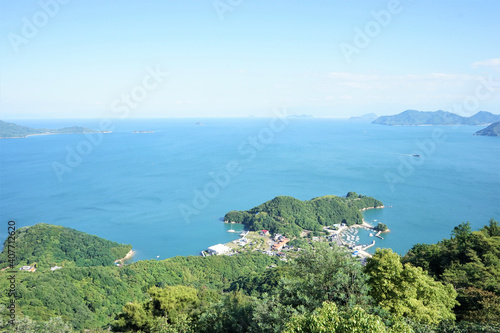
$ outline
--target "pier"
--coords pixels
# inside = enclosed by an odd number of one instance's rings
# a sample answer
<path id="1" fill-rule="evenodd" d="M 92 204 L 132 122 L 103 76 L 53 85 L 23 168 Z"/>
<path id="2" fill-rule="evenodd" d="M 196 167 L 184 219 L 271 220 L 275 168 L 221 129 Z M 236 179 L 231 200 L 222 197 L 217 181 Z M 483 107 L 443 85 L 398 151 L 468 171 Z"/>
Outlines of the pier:
<path id="1" fill-rule="evenodd" d="M 375 240 L 372 240 L 372 243 L 363 247 L 362 250 L 365 250 L 374 246 L 375 244 Z"/>

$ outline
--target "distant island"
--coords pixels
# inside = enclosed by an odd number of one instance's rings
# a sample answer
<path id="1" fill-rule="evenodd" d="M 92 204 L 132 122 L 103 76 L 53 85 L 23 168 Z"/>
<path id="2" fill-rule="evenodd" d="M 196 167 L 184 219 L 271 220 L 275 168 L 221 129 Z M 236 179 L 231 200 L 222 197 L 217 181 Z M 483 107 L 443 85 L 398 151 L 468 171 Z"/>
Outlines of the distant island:
<path id="1" fill-rule="evenodd" d="M 500 136 L 500 121 L 498 121 L 496 122 L 491 124 L 487 127 L 474 133 L 474 135 L 485 136 Z"/>
<path id="2" fill-rule="evenodd" d="M 318 233 L 322 231 L 324 226 L 343 223 L 348 226 L 363 223 L 363 217 L 361 210 L 373 208 L 383 208 L 383 203 L 371 197 L 360 195 L 354 192 L 350 192 L 344 197 L 330 195 L 314 198 L 310 200 L 302 201 L 289 196 L 279 196 L 258 206 L 246 211 L 232 211 L 226 214 L 224 218 L 224 222 L 232 222 L 244 224 L 250 231 L 267 230 L 272 234 L 281 234 L 291 237 L 298 237 L 304 229 Z"/>
<path id="3" fill-rule="evenodd" d="M 24 138 L 29 136 L 38 135 L 63 134 L 73 134 L 96 133 L 108 133 L 111 131 L 99 131 L 77 126 L 67 127 L 59 129 L 33 128 L 3 121 L 0 120 L 0 138 Z"/>
<path id="4" fill-rule="evenodd" d="M 296 119 L 313 118 L 315 117 L 309 114 L 291 114 L 293 115 L 288 115 L 287 118 Z"/>
<path id="5" fill-rule="evenodd" d="M 363 120 L 365 121 L 374 120 L 378 118 L 378 115 L 374 113 L 369 113 L 359 116 L 355 116 L 348 118 L 351 120 Z"/>
<path id="6" fill-rule="evenodd" d="M 450 112 L 440 110 L 436 111 L 427 111 L 407 110 L 396 115 L 388 116 L 382 116 L 376 119 L 371 123 L 378 124 L 396 126 L 413 126 L 436 125 L 487 125 L 500 120 L 500 115 L 496 115 L 486 111 L 480 111 L 472 116 L 468 117 L 464 117 Z"/>

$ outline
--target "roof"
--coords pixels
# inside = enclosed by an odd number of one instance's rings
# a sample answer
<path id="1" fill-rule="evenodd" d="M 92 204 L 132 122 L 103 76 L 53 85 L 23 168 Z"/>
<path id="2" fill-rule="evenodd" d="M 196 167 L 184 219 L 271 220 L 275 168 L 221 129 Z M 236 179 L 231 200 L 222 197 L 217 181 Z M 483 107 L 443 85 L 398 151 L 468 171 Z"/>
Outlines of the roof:
<path id="1" fill-rule="evenodd" d="M 26 271 L 30 271 L 32 272 L 36 271 L 36 268 L 31 266 L 24 266 L 19 269 L 19 270 Z"/>
<path id="2" fill-rule="evenodd" d="M 264 233 L 269 231 L 267 230 L 264 229 L 264 230 L 261 231 L 264 232 Z"/>
<path id="3" fill-rule="evenodd" d="M 272 248 L 276 249 L 281 250 L 281 249 L 289 240 L 288 238 L 284 238 L 283 240 L 279 242 L 274 244 L 272 247 Z"/>
<path id="4" fill-rule="evenodd" d="M 230 250 L 230 248 L 225 245 L 221 244 L 217 244 L 217 245 L 212 246 L 207 249 L 213 251 L 219 253 L 229 252 Z"/>

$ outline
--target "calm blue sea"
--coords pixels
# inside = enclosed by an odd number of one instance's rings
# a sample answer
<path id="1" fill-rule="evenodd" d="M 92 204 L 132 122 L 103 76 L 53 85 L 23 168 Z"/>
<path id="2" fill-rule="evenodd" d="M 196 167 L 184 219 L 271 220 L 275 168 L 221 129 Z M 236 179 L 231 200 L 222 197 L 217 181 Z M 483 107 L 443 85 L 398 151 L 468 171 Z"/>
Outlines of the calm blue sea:
<path id="1" fill-rule="evenodd" d="M 66 226 L 118 242 L 132 244 L 137 253 L 135 260 L 198 254 L 209 246 L 237 238 L 221 220 L 227 211 L 249 209 L 278 195 L 290 195 L 304 200 L 328 194 L 343 195 L 350 191 L 372 196 L 384 202 L 387 208 L 364 212 L 366 221 L 376 220 L 386 223 L 392 231 L 384 240 L 377 240 L 377 247 L 390 247 L 403 255 L 414 243 L 435 242 L 449 236 L 453 226 L 468 220 L 476 230 L 493 218 L 500 221 L 500 138 L 473 136 L 478 127 L 394 127 L 349 121 L 318 119 L 298 119 L 278 120 L 250 119 L 114 120 L 114 133 L 90 137 L 83 135 L 54 135 L 0 140 L 0 241 L 5 240 L 8 220 L 15 220 L 19 227 L 42 222 Z M 13 121 L 21 125 L 55 128 L 76 125 L 99 129 L 99 120 L 73 120 L 25 120 Z M 141 130 L 151 130 L 155 133 L 132 134 Z"/>

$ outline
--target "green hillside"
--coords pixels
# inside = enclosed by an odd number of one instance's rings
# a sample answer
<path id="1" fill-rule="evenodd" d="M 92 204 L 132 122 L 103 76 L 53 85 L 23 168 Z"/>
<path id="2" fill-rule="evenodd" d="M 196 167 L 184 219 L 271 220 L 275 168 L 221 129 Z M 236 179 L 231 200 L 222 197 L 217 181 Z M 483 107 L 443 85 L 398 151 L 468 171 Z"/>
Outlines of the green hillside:
<path id="1" fill-rule="evenodd" d="M 37 269 L 47 269 L 55 265 L 68 267 L 75 266 L 79 267 L 88 266 L 108 266 L 113 264 L 115 260 L 122 258 L 131 250 L 131 245 L 120 244 L 72 229 L 64 227 L 41 223 L 31 226 L 21 228 L 15 231 L 15 236 L 16 266 L 31 265 L 36 262 L 37 264 Z M 7 239 L 4 243 L 4 247 L 0 255 L 0 269 L 9 266 L 8 257 Z"/>
<path id="2" fill-rule="evenodd" d="M 316 243 L 308 250 L 298 251 L 296 257 L 285 262 L 278 258 L 254 252 L 234 256 L 176 257 L 161 261 L 152 260 L 140 261 L 121 267 L 105 266 L 64 268 L 56 271 L 19 272 L 15 273 L 16 305 L 16 325 L 10 325 L 5 316 L 0 316 L 0 331 L 5 332 L 47 333 L 98 332 L 137 332 L 160 333 L 170 332 L 197 333 L 250 332 L 370 332 L 374 333 L 449 332 L 498 332 L 500 325 L 499 271 L 500 267 L 500 228 L 497 221 L 492 221 L 479 231 L 471 231 L 468 223 L 461 224 L 452 231 L 452 237 L 436 244 L 414 246 L 404 258 L 388 249 L 378 249 L 365 266 L 348 252 L 332 244 Z M 43 225 L 27 239 L 25 228 L 20 234 L 21 239 L 42 244 L 48 233 L 51 244 L 57 243 L 55 235 L 61 227 Z M 12 272 L 0 270 L 0 291 L 12 288 Z M 4 291 L 0 296 L 0 313 L 6 313 L 11 297 Z M 338 197 L 324 197 L 307 201 L 306 205 L 330 200 Z M 347 198 L 340 198 L 347 202 L 355 200 L 354 192 Z M 58 246 L 51 246 L 47 252 L 57 252 Z M 78 248 L 78 237 L 71 243 Z"/>
<path id="3" fill-rule="evenodd" d="M 224 218 L 225 222 L 234 222 L 244 224 L 252 231 L 257 231 L 262 229 L 266 229 L 273 233 L 280 233 L 287 236 L 299 236 L 303 229 L 319 232 L 326 226 L 336 224 L 346 223 L 347 225 L 362 224 L 362 216 L 361 209 L 381 207 L 383 203 L 371 197 L 356 194 L 355 192 L 349 192 L 346 197 L 340 197 L 332 195 L 315 198 L 311 200 L 302 201 L 289 196 L 279 196 L 258 206 L 246 211 L 232 211 L 226 214 Z"/>
<path id="4" fill-rule="evenodd" d="M 153 287 L 163 287 L 181 285 L 217 295 L 239 277 L 251 274 L 262 274 L 268 266 L 280 264 L 279 259 L 258 253 L 253 254 L 244 254 L 233 257 L 225 256 L 197 257 L 176 257 L 161 261 L 151 260 L 140 261 L 121 267 L 111 266 L 81 267 L 65 268 L 54 271 L 36 272 L 18 272 L 16 276 L 17 307 L 18 313 L 40 322 L 47 321 L 53 317 L 60 317 L 72 327 L 76 329 L 106 327 L 113 323 L 114 319 L 128 302 L 148 300 L 147 291 Z M 9 272 L 0 272 L 0 290 L 7 290 L 9 283 L 7 279 Z M 3 305 L 10 304 L 6 293 L 2 293 L 0 299 L 0 313 Z M 47 333 L 56 333 L 60 331 L 49 331 Z M 0 318 L 0 331 L 3 332 Z"/>
<path id="5" fill-rule="evenodd" d="M 469 223 L 463 223 L 453 229 L 451 239 L 445 239 L 435 244 L 415 244 L 403 258 L 403 262 L 421 267 L 437 280 L 452 284 L 458 292 L 458 300 L 461 304 L 455 308 L 458 319 L 500 324 L 500 225 L 493 219 L 479 231 L 472 231 Z"/>

